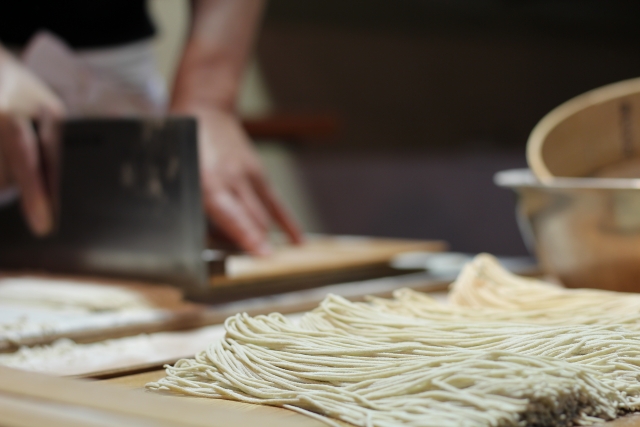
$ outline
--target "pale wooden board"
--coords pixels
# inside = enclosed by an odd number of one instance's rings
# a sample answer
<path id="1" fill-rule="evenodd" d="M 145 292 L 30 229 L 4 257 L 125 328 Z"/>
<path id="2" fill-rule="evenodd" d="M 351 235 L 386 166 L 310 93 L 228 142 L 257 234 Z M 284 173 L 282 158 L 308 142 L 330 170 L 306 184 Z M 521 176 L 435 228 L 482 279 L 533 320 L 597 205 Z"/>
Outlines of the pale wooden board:
<path id="1" fill-rule="evenodd" d="M 295 412 L 287 409 L 264 405 L 260 405 L 238 402 L 229 400 L 204 398 L 185 396 L 167 392 L 148 392 L 151 394 L 157 394 L 165 396 L 169 399 L 188 399 L 210 407 L 213 413 L 220 408 L 245 412 L 259 413 L 264 416 L 267 423 L 270 418 L 290 417 L 301 425 L 309 426 L 326 427 L 326 424 Z M 132 389 L 143 389 L 147 383 L 156 381 L 164 377 L 165 373 L 163 369 L 154 371 L 99 381 L 103 383 L 116 385 Z M 337 421 L 337 423 L 346 427 L 351 425 L 344 422 Z"/>
<path id="2" fill-rule="evenodd" d="M 227 275 L 216 275 L 211 278 L 212 288 L 218 292 L 230 287 L 241 288 L 250 294 L 266 284 L 283 283 L 292 279 L 304 281 L 319 275 L 331 274 L 335 279 L 334 283 L 341 282 L 340 277 L 348 277 L 349 273 L 358 272 L 371 275 L 368 277 L 380 277 L 384 274 L 376 274 L 377 269 L 388 273 L 390 260 L 399 253 L 416 251 L 439 252 L 447 249 L 446 242 L 436 241 L 338 236 L 320 236 L 310 238 L 301 246 L 285 246 L 277 248 L 269 257 L 232 256 L 227 262 Z"/>
<path id="3" fill-rule="evenodd" d="M 143 389 L 147 383 L 156 381 L 164 377 L 165 373 L 164 370 L 159 370 L 101 381 L 110 384 L 115 384 L 132 389 Z M 214 408 L 236 408 L 239 410 L 265 410 L 265 416 L 267 416 L 267 410 L 274 414 L 278 411 L 291 412 L 285 409 L 271 407 L 237 402 L 220 399 L 213 399 L 190 397 L 195 400 L 200 401 Z M 632 414 L 600 425 L 608 427 L 640 427 L 640 414 Z M 343 426 L 351 426 L 348 423 L 340 422 Z M 167 394 L 168 396 L 177 397 L 175 394 Z"/>
<path id="4" fill-rule="evenodd" d="M 178 398 L 157 393 L 148 393 L 102 382 L 92 382 L 48 376 L 0 367 L 0 425 L 7 427 L 38 427 L 44 425 L 59 427 L 122 425 L 138 427 L 158 426 L 171 427 L 216 427 L 237 426 L 286 427 L 290 426 L 321 427 L 321 423 L 293 412 L 261 407 L 221 406 L 207 407 L 208 403 L 200 399 Z"/>
<path id="5" fill-rule="evenodd" d="M 226 286 L 244 282 L 274 277 L 279 277 L 291 274 L 340 269 L 379 263 L 388 263 L 393 256 L 403 252 L 421 251 L 438 252 L 445 250 L 447 246 L 441 241 L 377 238 L 358 236 L 320 236 L 309 238 L 302 246 L 283 246 L 276 249 L 273 254 L 267 257 L 231 257 L 230 263 L 226 277 L 214 276 L 212 282 L 214 286 Z"/>

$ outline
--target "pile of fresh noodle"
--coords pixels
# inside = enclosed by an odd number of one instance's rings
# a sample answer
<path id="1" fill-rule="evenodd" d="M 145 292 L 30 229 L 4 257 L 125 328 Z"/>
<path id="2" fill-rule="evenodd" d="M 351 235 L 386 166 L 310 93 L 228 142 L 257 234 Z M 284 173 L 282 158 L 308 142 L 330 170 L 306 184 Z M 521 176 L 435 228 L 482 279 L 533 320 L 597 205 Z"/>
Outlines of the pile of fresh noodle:
<path id="1" fill-rule="evenodd" d="M 586 425 L 612 419 L 623 413 L 640 409 L 640 296 L 598 291 L 566 290 L 550 284 L 514 276 L 502 269 L 492 256 L 480 255 L 466 267 L 452 288 L 449 304 L 442 304 L 424 294 L 406 290 L 398 291 L 393 299 L 372 298 L 366 303 L 353 303 L 332 294 L 297 323 L 277 314 L 253 317 L 241 313 L 226 320 L 226 336 L 191 359 L 184 359 L 167 368 L 167 377 L 146 386 L 151 389 L 285 407 L 335 425 L 334 418 L 359 426 L 561 426 Z"/>

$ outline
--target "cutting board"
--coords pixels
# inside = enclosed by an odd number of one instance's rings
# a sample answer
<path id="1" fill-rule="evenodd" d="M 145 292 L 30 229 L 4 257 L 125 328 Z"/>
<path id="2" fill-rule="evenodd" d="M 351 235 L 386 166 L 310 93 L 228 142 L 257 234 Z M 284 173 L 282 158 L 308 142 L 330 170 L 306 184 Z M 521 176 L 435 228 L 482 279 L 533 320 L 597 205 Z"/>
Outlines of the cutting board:
<path id="1" fill-rule="evenodd" d="M 210 300 L 221 301 L 278 293 L 344 282 L 396 275 L 406 273 L 392 268 L 389 263 L 392 258 L 401 253 L 410 252 L 440 252 L 447 249 L 447 243 L 440 241 L 434 241 L 346 236 L 319 236 L 309 236 L 304 245 L 296 247 L 288 246 L 280 247 L 269 257 L 232 256 L 227 260 L 226 274 L 211 276 L 211 287 Z"/>
<path id="2" fill-rule="evenodd" d="M 302 425 L 312 427 L 326 427 L 327 424 L 287 409 L 263 405 L 252 404 L 220 399 L 213 399 L 193 397 L 189 397 L 189 400 L 197 401 L 211 408 L 212 414 L 219 410 L 232 410 L 244 412 L 260 413 L 265 418 L 265 422 L 282 417 L 289 417 Z M 113 384 L 131 389 L 143 389 L 146 384 L 150 382 L 156 381 L 164 377 L 164 369 L 117 378 L 109 379 L 101 381 L 101 383 Z M 170 399 L 181 399 L 184 397 L 170 393 L 158 393 L 154 392 L 149 394 L 160 394 Z M 352 425 L 344 422 L 337 421 L 337 424 L 347 427 Z"/>
<path id="3" fill-rule="evenodd" d="M 125 425 L 135 427 L 143 427 L 151 425 L 169 427 L 207 427 L 230 426 L 248 427 L 257 425 L 265 427 L 321 427 L 327 425 L 320 421 L 285 409 L 220 400 L 180 396 L 167 393 L 146 393 L 141 390 L 147 382 L 156 380 L 165 374 L 161 371 L 151 372 L 130 377 L 98 382 L 89 382 L 55 377 L 4 368 L 0 367 L 0 424 L 9 427 L 34 427 L 44 425 L 56 427 L 78 426 L 101 427 L 108 425 Z M 609 427 L 640 427 L 640 416 L 631 415 L 609 423 L 604 424 Z M 349 426 L 345 422 L 338 425 Z"/>
<path id="4" fill-rule="evenodd" d="M 218 409 L 234 409 L 242 411 L 252 411 L 261 412 L 267 421 L 269 417 L 280 416 L 285 413 L 289 413 L 293 416 L 299 416 L 302 423 L 306 417 L 308 422 L 312 421 L 307 417 L 295 413 L 287 409 L 229 401 L 221 399 L 215 399 L 199 398 L 193 397 L 194 400 L 201 401 L 212 408 L 212 411 Z M 164 370 L 160 370 L 105 380 L 103 382 L 110 384 L 115 384 L 132 389 L 143 389 L 146 384 L 157 380 L 164 377 Z M 620 418 L 616 420 L 602 424 L 603 426 L 612 427 L 640 427 L 640 415 L 631 414 Z M 182 398 L 166 392 L 166 395 L 176 399 Z M 350 424 L 342 422 L 337 422 L 341 425 L 350 426 Z M 318 426 L 326 426 L 326 424 L 318 422 Z"/>
<path id="5" fill-rule="evenodd" d="M 0 424 L 6 427 L 39 427 L 44 425 L 54 427 L 93 427 L 116 426 L 141 427 L 224 427 L 229 426 L 294 427 L 318 427 L 322 425 L 319 421 L 287 411 L 270 408 L 260 408 L 232 406 L 218 406 L 213 411 L 203 399 L 187 399 L 163 396 L 159 393 L 146 393 L 140 390 L 131 390 L 113 385 L 55 377 L 0 367 Z"/>

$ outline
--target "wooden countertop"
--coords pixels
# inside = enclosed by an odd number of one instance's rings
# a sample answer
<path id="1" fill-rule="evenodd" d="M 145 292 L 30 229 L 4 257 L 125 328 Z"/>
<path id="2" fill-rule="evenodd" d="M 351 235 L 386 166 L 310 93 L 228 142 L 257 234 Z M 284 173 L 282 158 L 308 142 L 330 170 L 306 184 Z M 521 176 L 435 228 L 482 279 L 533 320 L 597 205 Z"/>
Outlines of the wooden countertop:
<path id="1" fill-rule="evenodd" d="M 227 409 L 240 412 L 240 413 L 251 412 L 257 415 L 258 414 L 266 420 L 273 419 L 278 419 L 284 417 L 289 418 L 302 426 L 315 427 L 326 427 L 326 424 L 322 422 L 287 409 L 263 405 L 258 405 L 221 399 L 214 399 L 194 397 L 188 397 L 188 399 L 210 408 L 212 412 L 222 409 Z M 164 370 L 154 371 L 100 381 L 104 383 L 121 386 L 130 389 L 138 390 L 143 389 L 146 384 L 158 380 L 164 376 Z M 182 399 L 185 397 L 173 393 L 153 392 L 152 394 L 158 394 L 169 399 Z M 346 423 L 338 422 L 339 425 L 350 426 Z"/>
<path id="2" fill-rule="evenodd" d="M 288 413 L 290 417 L 295 417 L 296 421 L 300 418 L 300 422 L 317 422 L 318 427 L 327 425 L 321 422 L 313 420 L 308 417 L 298 414 L 286 409 L 238 402 L 219 399 L 198 398 L 194 397 L 193 399 L 215 410 L 223 408 L 241 411 L 254 411 L 259 412 L 264 415 L 265 420 L 271 417 L 284 416 Z M 164 376 L 164 369 L 144 373 L 105 380 L 103 382 L 117 385 L 131 389 L 143 389 L 147 383 L 156 381 Z M 613 427 L 640 427 L 640 414 L 630 414 L 613 421 L 602 424 L 600 426 Z M 179 398 L 176 394 L 165 393 L 164 395 L 174 398 Z M 350 426 L 350 424 L 338 421 L 338 424 L 345 426 Z M 315 424 L 304 424 L 307 425 L 317 425 Z"/>

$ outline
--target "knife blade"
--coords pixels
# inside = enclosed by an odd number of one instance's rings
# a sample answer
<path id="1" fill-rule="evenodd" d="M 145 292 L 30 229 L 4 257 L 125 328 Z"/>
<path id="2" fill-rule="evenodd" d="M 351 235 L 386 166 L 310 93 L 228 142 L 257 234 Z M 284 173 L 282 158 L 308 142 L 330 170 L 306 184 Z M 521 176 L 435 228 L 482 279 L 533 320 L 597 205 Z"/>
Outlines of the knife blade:
<path id="1" fill-rule="evenodd" d="M 195 119 L 184 117 L 162 118 L 97 118 L 63 120 L 49 138 L 41 139 L 42 163 L 56 214 L 56 226 L 52 235 L 41 239 L 33 237 L 27 228 L 16 203 L 0 210 L 0 268 L 119 277 L 167 283 L 182 287 L 187 295 L 199 295 L 207 290 L 207 266 L 202 257 L 206 239 L 206 222 L 202 206 L 199 179 Z"/>

